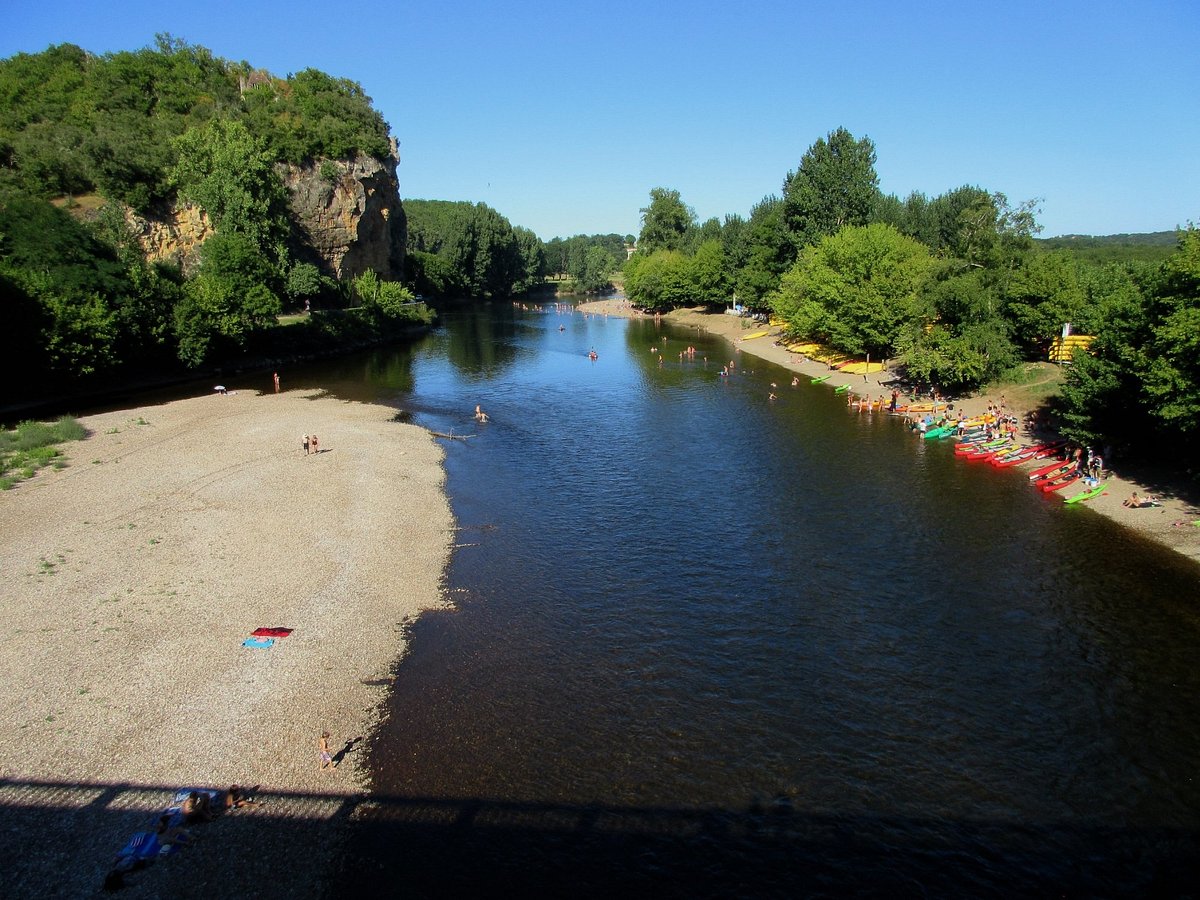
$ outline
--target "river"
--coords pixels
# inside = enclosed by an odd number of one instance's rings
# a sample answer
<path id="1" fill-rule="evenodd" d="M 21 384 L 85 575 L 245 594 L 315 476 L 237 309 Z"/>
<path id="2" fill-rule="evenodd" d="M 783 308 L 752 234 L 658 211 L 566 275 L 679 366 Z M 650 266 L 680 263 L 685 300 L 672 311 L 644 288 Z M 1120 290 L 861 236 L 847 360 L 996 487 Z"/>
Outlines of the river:
<path id="1" fill-rule="evenodd" d="M 445 588 L 454 606 L 411 623 L 409 654 L 398 669 L 387 721 L 368 752 L 379 808 L 359 821 L 337 893 L 386 888 L 410 895 L 661 896 L 1114 896 L 1192 892 L 1200 837 L 1200 567 L 1092 513 L 1030 490 L 1024 470 L 996 470 L 955 459 L 948 445 L 918 441 L 893 418 L 852 412 L 828 389 L 747 356 L 728 378 L 719 373 L 733 351 L 720 339 L 651 322 L 494 304 L 449 312 L 442 327 L 413 347 L 324 363 L 318 377 L 335 395 L 393 403 L 407 420 L 471 438 L 445 442 L 448 490 L 460 529 Z M 475 424 L 476 403 L 492 418 Z"/>

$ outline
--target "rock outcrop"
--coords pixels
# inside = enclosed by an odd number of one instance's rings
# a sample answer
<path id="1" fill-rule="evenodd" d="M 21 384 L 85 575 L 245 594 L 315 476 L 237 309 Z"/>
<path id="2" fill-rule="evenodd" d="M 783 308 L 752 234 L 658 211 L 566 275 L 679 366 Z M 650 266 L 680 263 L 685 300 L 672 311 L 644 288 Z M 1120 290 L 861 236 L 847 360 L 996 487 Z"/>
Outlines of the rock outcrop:
<path id="1" fill-rule="evenodd" d="M 342 280 L 372 269 L 386 280 L 398 280 L 403 277 L 406 234 L 406 221 L 399 194 L 395 157 L 385 162 L 361 155 L 353 160 L 319 160 L 305 166 L 279 165 L 278 172 L 289 193 L 293 225 L 293 249 L 297 258 L 317 265 L 322 273 Z M 173 260 L 189 275 L 199 263 L 199 247 L 214 231 L 205 211 L 184 203 L 145 218 L 128 211 L 126 216 L 150 260 Z"/>
<path id="2" fill-rule="evenodd" d="M 147 258 L 152 261 L 167 261 L 179 264 L 185 275 L 191 275 L 198 264 L 200 246 L 213 232 L 213 227 L 206 213 L 197 206 L 184 205 L 169 208 L 145 218 L 127 207 L 125 211 L 126 221 L 138 239 Z"/>
<path id="3" fill-rule="evenodd" d="M 281 174 L 290 194 L 292 210 L 300 232 L 300 244 L 324 273 L 341 278 L 353 277 L 367 270 L 373 270 L 383 278 L 397 280 L 403 276 L 406 233 L 406 222 L 399 195 L 394 159 L 387 164 L 363 155 L 353 160 L 323 160 L 304 167 L 288 167 Z"/>

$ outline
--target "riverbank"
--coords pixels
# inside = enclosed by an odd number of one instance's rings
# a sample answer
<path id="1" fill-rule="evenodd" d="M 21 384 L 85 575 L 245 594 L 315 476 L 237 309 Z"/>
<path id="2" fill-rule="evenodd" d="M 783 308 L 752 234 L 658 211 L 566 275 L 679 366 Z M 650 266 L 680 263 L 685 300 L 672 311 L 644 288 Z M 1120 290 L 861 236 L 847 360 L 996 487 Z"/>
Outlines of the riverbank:
<path id="1" fill-rule="evenodd" d="M 11 825 L 0 855 L 9 888 L 22 895 L 93 896 L 119 848 L 182 786 L 258 785 L 264 804 L 233 811 L 195 828 L 201 842 L 130 877 L 126 896 L 214 896 L 231 891 L 228 878 L 269 879 L 271 884 L 232 890 L 267 896 L 313 895 L 338 854 L 337 824 L 366 792 L 368 778 L 357 753 L 377 722 L 413 617 L 441 603 L 440 585 L 451 547 L 454 521 L 443 489 L 442 451 L 425 430 L 393 421 L 394 411 L 296 390 L 274 395 L 239 391 L 83 417 L 91 437 L 65 447 L 70 464 L 62 470 L 47 469 L 0 497 L 0 602 L 4 653 L 0 659 L 0 802 Z M 248 648 L 242 643 L 261 626 L 295 629 L 266 649 Z M 318 770 L 317 739 L 325 729 L 332 752 L 345 751 L 337 770 Z M 316 432 L 320 452 L 306 455 L 300 436 Z"/>
<path id="2" fill-rule="evenodd" d="M 1139 467 L 1122 468 L 1119 463 L 1106 480 L 1107 492 L 1087 502 L 1088 508 L 1186 556 L 1200 560 L 1200 527 L 1192 524 L 1200 520 L 1200 493 L 1181 476 L 1165 468 Z M 802 356 L 777 343 L 781 329 L 754 324 L 745 318 L 693 309 L 679 309 L 662 316 L 663 320 L 678 326 L 695 328 L 726 338 L 731 344 L 734 355 L 744 353 L 776 363 L 800 377 L 831 376 L 826 383 L 830 388 L 849 383 L 853 392 L 874 397 L 890 393 L 893 374 L 887 370 L 855 375 L 831 371 L 827 365 Z M 1002 403 L 1024 423 L 1032 410 L 1015 404 L 998 393 L 981 393 L 954 399 L 955 407 L 972 417 Z M 589 314 L 617 316 L 647 317 L 622 297 L 581 303 L 580 310 Z M 1141 497 L 1154 496 L 1162 505 L 1134 509 L 1122 505 L 1135 492 Z M 768 334 L 746 340 L 744 336 L 764 332 Z"/>

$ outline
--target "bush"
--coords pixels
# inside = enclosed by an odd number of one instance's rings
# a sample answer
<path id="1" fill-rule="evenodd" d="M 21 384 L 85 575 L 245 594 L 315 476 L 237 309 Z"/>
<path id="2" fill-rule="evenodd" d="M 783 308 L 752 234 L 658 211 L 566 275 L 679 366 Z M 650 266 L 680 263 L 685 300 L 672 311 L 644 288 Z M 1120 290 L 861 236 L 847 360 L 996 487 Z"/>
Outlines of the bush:
<path id="1" fill-rule="evenodd" d="M 51 465 L 62 467 L 62 452 L 53 445 L 81 439 L 87 436 L 87 430 L 74 418 L 65 415 L 54 423 L 22 422 L 15 429 L 0 431 L 0 490 L 10 489 L 16 482 L 32 477 L 38 469 Z"/>

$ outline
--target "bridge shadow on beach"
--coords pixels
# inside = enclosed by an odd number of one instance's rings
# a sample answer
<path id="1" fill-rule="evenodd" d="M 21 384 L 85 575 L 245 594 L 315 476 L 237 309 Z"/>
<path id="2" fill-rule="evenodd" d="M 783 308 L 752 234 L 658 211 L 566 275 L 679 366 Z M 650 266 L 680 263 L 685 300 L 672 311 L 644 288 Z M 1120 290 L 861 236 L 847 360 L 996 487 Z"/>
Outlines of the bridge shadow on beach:
<path id="1" fill-rule="evenodd" d="M 531 803 L 489 799 L 262 792 L 259 806 L 229 811 L 193 828 L 198 842 L 129 875 L 116 895 L 126 897 L 344 897 L 357 896 L 452 897 L 901 897 L 1197 897 L 1200 831 L 1190 829 L 1082 827 L 1076 823 L 1027 825 L 1000 821 L 827 814 L 796 810 L 785 797 L 735 810 Z M 109 897 L 100 887 L 117 851 L 166 806 L 179 786 L 0 779 L 0 868 L 7 897 Z"/>

